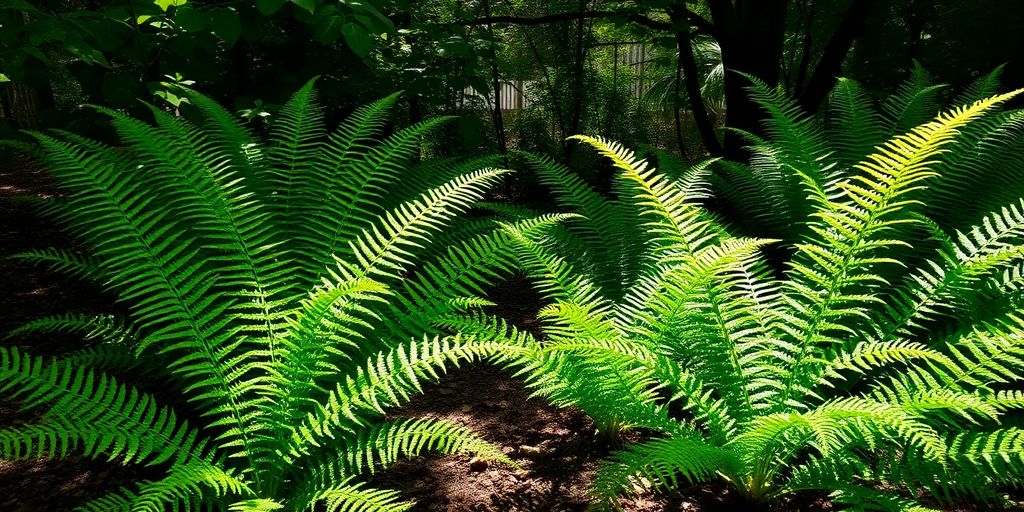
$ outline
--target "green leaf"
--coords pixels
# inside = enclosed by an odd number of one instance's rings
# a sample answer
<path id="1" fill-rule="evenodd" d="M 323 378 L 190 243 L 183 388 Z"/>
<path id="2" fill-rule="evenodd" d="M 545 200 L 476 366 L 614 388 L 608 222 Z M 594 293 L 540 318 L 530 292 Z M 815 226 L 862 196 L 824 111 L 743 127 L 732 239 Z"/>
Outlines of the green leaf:
<path id="1" fill-rule="evenodd" d="M 11 81 L 7 75 L 2 73 L 0 73 L 0 83 L 10 82 Z"/>
<path id="2" fill-rule="evenodd" d="M 33 45 L 39 45 L 53 41 L 64 41 L 67 37 L 68 27 L 63 23 L 55 19 L 53 20 L 45 20 L 31 24 L 26 30 L 29 43 Z"/>
<path id="3" fill-rule="evenodd" d="M 188 0 L 154 0 L 155 5 L 159 6 L 163 11 L 167 11 L 169 7 L 173 6 L 176 7 L 184 6 Z"/>
<path id="4" fill-rule="evenodd" d="M 311 14 L 313 14 L 315 10 L 316 4 L 315 0 L 289 0 L 294 4 L 302 8 L 307 11 Z"/>
<path id="5" fill-rule="evenodd" d="M 229 45 L 236 43 L 241 36 L 242 30 L 242 25 L 240 19 L 233 10 L 226 8 L 214 10 L 209 20 L 211 28 L 215 34 Z"/>
<path id="6" fill-rule="evenodd" d="M 23 0 L 6 0 L 1 8 L 6 9 L 35 13 L 39 12 L 37 8 L 32 5 L 28 2 Z"/>
<path id="7" fill-rule="evenodd" d="M 370 4 L 356 1 L 350 1 L 345 4 L 357 13 L 357 18 L 371 17 L 374 21 L 371 25 L 363 21 L 364 26 L 377 33 L 383 33 L 394 32 L 395 28 L 391 20 L 381 13 L 377 8 Z"/>
<path id="8" fill-rule="evenodd" d="M 109 64 L 105 56 L 100 51 L 81 41 L 71 41 L 66 46 L 67 50 L 72 54 L 87 64 L 94 64 L 109 68 Z"/>
<path id="9" fill-rule="evenodd" d="M 209 18 L 200 10 L 187 6 L 176 10 L 175 21 L 180 28 L 187 32 L 197 32 L 206 28 Z"/>
<path id="10" fill-rule="evenodd" d="M 342 26 L 344 23 L 344 16 L 336 15 L 318 15 L 316 24 L 313 31 L 314 38 L 320 43 L 329 44 L 337 41 L 338 37 L 342 35 Z"/>
<path id="11" fill-rule="evenodd" d="M 369 54 L 373 44 L 372 38 L 366 30 L 358 24 L 352 23 L 347 23 L 341 28 L 345 40 L 348 45 L 355 54 L 361 57 L 365 57 Z"/>
<path id="12" fill-rule="evenodd" d="M 285 4 L 287 0 L 256 0 L 256 7 L 261 14 L 268 15 L 274 14 L 276 12 Z"/>

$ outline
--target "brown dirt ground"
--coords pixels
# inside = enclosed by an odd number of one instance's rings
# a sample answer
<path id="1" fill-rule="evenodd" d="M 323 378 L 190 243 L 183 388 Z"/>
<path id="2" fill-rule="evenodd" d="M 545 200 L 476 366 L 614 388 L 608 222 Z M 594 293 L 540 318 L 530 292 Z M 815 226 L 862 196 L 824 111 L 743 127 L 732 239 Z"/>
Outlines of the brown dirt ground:
<path id="1" fill-rule="evenodd" d="M 470 365 L 453 371 L 438 385 L 432 386 L 411 405 L 394 412 L 394 417 L 431 417 L 451 420 L 470 426 L 508 453 L 524 469 L 472 466 L 466 456 L 422 457 L 400 462 L 373 477 L 373 483 L 401 490 L 403 494 L 417 501 L 416 511 L 531 511 L 584 511 L 589 503 L 586 490 L 600 459 L 609 453 L 594 434 L 594 424 L 580 411 L 553 407 L 538 399 L 531 398 L 519 380 L 486 365 Z M 87 500 L 131 484 L 137 478 L 155 477 L 148 470 L 71 457 L 60 460 L 0 461 L 0 511 L 64 512 Z M 0 259 L 0 336 L 24 321 L 43 315 L 74 310 L 109 310 L 111 302 L 95 289 L 30 266 Z M 37 217 L 19 196 L 54 194 L 54 189 L 36 169 L 0 165 L 0 258 L 26 249 L 71 245 L 69 239 L 53 226 Z M 722 486 L 704 485 L 665 495 L 644 494 L 622 502 L 623 510 L 636 512 L 749 510 Z M 538 302 L 524 282 L 513 282 L 499 289 L 493 298 L 502 303 L 501 312 L 513 322 L 529 330 L 536 327 L 532 309 Z M 82 341 L 67 337 L 2 341 L 27 347 L 35 353 L 57 353 L 78 347 Z M 0 398 L 0 429 L 31 420 L 33 415 Z M 785 506 L 785 511 L 831 511 L 829 503 L 810 495 Z"/>

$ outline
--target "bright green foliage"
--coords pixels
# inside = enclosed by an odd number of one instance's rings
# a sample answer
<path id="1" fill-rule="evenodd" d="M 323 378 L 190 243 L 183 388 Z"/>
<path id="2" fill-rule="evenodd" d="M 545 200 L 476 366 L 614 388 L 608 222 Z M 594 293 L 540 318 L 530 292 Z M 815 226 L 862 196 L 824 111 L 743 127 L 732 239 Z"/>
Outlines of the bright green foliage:
<path id="1" fill-rule="evenodd" d="M 395 95 L 359 109 L 335 131 L 325 129 L 311 81 L 284 108 L 264 144 L 225 109 L 202 95 L 183 90 L 203 118 L 202 128 L 154 108 L 155 126 L 106 110 L 126 147 L 114 148 L 70 134 L 37 135 L 51 170 L 69 192 L 48 209 L 90 248 L 88 256 L 53 250 L 21 254 L 24 260 L 46 263 L 96 281 L 120 299 L 128 318 L 66 315 L 35 321 L 20 331 L 75 331 L 95 342 L 88 349 L 56 358 L 35 357 L 13 348 L 0 349 L 0 388 L 8 397 L 44 411 L 38 423 L 0 430 L 0 452 L 5 458 L 62 457 L 71 453 L 163 467 L 166 475 L 89 503 L 83 509 L 147 511 L 215 509 L 237 511 L 304 510 L 324 506 L 333 511 L 399 511 L 410 507 L 394 493 L 366 487 L 355 479 L 399 458 L 428 451 L 471 454 L 509 463 L 503 454 L 464 427 L 439 420 L 384 420 L 385 409 L 405 402 L 450 367 L 469 360 L 501 358 L 508 341 L 445 335 L 435 320 L 479 302 L 480 287 L 512 267 L 513 239 L 487 221 L 456 222 L 505 172 L 485 167 L 488 160 L 415 163 L 419 136 L 444 120 L 439 118 L 401 129 L 380 140 Z M 560 219 L 557 215 L 516 222 L 515 228 L 535 235 Z M 115 376 L 146 377 L 165 391 L 153 397 Z M 160 401 L 190 410 L 189 421 Z"/>
<path id="2" fill-rule="evenodd" d="M 753 232 L 779 238 L 791 246 L 809 231 L 813 206 L 806 201 L 805 180 L 832 195 L 835 183 L 853 178 L 859 170 L 855 166 L 891 138 L 935 117 L 947 87 L 933 83 L 929 74 L 917 65 L 910 77 L 891 95 L 879 104 L 854 80 L 840 79 L 831 94 L 827 113 L 821 119 L 807 115 L 781 88 L 773 88 L 753 78 L 749 89 L 752 99 L 765 110 L 765 138 L 746 133 L 751 154 L 750 164 L 724 162 L 715 187 L 738 224 Z M 1019 169 L 1024 163 L 1024 111 L 993 111 L 959 130 L 956 143 L 935 156 L 934 170 L 939 173 L 920 198 L 924 203 L 922 211 L 947 231 L 964 230 L 984 214 L 1024 196 L 1024 180 L 1019 179 Z M 953 98 L 953 105 L 965 105 L 997 93 L 1001 67 L 978 79 Z"/>
<path id="3" fill-rule="evenodd" d="M 661 435 L 615 453 L 600 469 L 592 492 L 602 503 L 613 504 L 618 494 L 642 487 L 669 488 L 721 477 L 754 503 L 805 490 L 824 491 L 859 510 L 924 510 L 921 498 L 947 504 L 964 497 L 999 504 L 1001 485 L 1018 485 L 1024 475 L 1024 430 L 1014 425 L 1011 413 L 1024 405 L 1018 386 L 1024 377 L 1024 318 L 1019 306 L 1024 248 L 1024 204 L 1018 199 L 979 217 L 965 230 L 946 232 L 922 214 L 932 184 L 940 182 L 938 155 L 956 151 L 955 139 L 1020 90 L 959 107 L 884 143 L 843 177 L 821 184 L 811 171 L 799 175 L 807 187 L 811 221 L 784 273 L 771 268 L 760 250 L 778 241 L 733 237 L 699 206 L 703 196 L 699 167 L 672 179 L 619 145 L 599 138 L 576 137 L 609 158 L 618 170 L 615 201 L 601 198 L 561 167 L 537 160 L 537 169 L 561 200 L 586 216 L 565 226 L 578 240 L 571 246 L 508 229 L 518 240 L 521 260 L 550 302 L 541 312 L 546 339 L 521 353 L 520 370 L 538 394 L 584 409 L 610 437 L 627 428 L 645 428 Z M 619 257 L 622 245 L 640 253 L 638 270 L 623 292 L 606 289 L 621 273 L 608 280 L 598 262 Z M 504 325 L 479 318 L 461 321 L 464 330 L 500 336 Z M 632 211 L 642 229 L 624 228 L 611 212 Z M 937 244 L 915 245 L 913 234 L 922 229 L 930 231 Z M 779 157 L 781 165 L 798 157 L 813 166 L 810 153 Z M 916 255 L 914 260 L 891 258 L 895 250 Z"/>

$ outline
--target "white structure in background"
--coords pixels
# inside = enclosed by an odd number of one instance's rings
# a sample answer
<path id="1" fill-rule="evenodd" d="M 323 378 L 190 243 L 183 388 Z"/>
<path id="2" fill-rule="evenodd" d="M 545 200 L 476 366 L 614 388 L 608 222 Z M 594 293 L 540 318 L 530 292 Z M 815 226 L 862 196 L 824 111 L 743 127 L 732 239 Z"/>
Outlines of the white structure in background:
<path id="1" fill-rule="evenodd" d="M 617 43 L 612 45 L 617 65 L 633 69 L 630 77 L 640 77 L 631 81 L 630 88 L 634 98 L 640 98 L 650 86 L 650 81 L 645 78 L 645 73 L 649 59 L 649 53 L 646 45 L 634 43 Z M 539 100 L 533 91 L 544 85 L 542 81 L 500 81 L 501 110 L 506 111 L 517 111 L 529 106 Z M 493 93 L 483 94 L 468 86 L 463 92 L 466 98 L 482 102 L 488 109 L 492 108 Z"/>

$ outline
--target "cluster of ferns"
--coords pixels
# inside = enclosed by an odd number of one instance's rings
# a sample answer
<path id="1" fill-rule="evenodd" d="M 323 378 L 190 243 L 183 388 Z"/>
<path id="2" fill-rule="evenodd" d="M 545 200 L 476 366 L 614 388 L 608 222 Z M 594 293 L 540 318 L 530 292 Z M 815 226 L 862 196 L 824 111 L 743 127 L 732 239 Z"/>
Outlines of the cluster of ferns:
<path id="1" fill-rule="evenodd" d="M 620 495 L 644 488 L 666 489 L 708 481 L 725 482 L 750 503 L 773 503 L 804 490 L 822 493 L 851 510 L 927 510 L 966 500 L 999 506 L 1024 477 L 1024 313 L 1024 113 L 1003 106 L 1018 93 L 998 94 L 998 70 L 974 83 L 936 116 L 940 88 L 921 69 L 879 108 L 855 81 L 840 80 L 822 117 L 807 116 L 782 92 L 751 79 L 750 94 L 766 111 L 764 138 L 748 133 L 750 162 L 703 161 L 692 166 L 653 147 L 643 150 L 657 166 L 613 141 L 576 136 L 615 166 L 611 194 L 602 194 L 564 165 L 525 152 L 514 158 L 557 198 L 556 214 L 484 201 L 508 173 L 499 158 L 421 160 L 419 138 L 449 119 L 439 117 L 393 131 L 388 119 L 397 94 L 360 108 L 335 129 L 326 128 L 312 81 L 293 95 L 262 138 L 214 100 L 183 90 L 194 112 L 188 119 L 152 107 L 152 123 L 102 108 L 122 141 L 115 147 L 65 132 L 35 133 L 36 148 L 65 193 L 39 206 L 87 248 L 84 252 L 53 249 L 26 252 L 17 257 L 102 286 L 123 306 L 121 315 L 66 314 L 34 320 L 11 334 L 74 332 L 89 342 L 79 350 L 48 358 L 11 346 L 0 348 L 0 393 L 39 413 L 36 422 L 0 429 L 0 458 L 85 456 L 160 467 L 161 476 L 87 502 L 82 511 L 405 511 L 413 505 L 397 492 L 368 486 L 362 478 L 401 458 L 428 452 L 467 454 L 514 467 L 500 449 L 462 425 L 435 419 L 392 419 L 387 415 L 459 364 L 480 360 L 515 372 L 536 396 L 589 414 L 604 438 L 621 440 L 626 429 L 644 429 L 646 442 L 623 446 L 603 461 L 591 487 L 594 507 L 617 508 Z M 490 313 L 486 290 L 514 272 L 525 274 L 541 293 L 541 334 L 522 331 Z M 168 393 L 147 394 L 156 382 Z"/>

